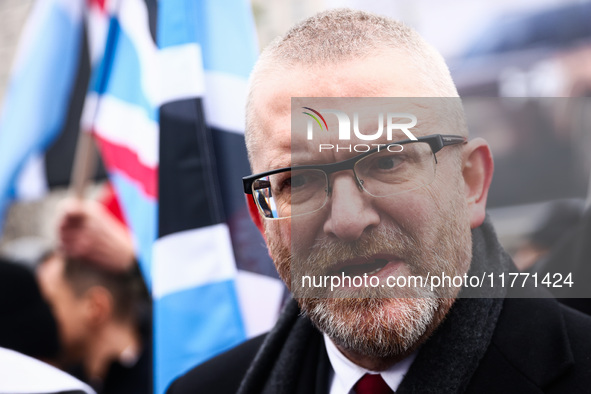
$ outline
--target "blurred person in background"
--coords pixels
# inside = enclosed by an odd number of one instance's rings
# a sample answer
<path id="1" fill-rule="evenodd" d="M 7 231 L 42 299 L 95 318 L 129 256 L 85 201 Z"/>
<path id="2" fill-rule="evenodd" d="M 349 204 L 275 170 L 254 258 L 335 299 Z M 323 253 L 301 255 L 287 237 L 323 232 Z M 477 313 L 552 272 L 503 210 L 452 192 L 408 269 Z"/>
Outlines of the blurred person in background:
<path id="1" fill-rule="evenodd" d="M 98 392 L 109 393 L 148 393 L 151 382 L 151 369 L 150 350 L 143 340 L 139 329 L 138 310 L 143 290 L 141 280 L 135 272 L 121 273 L 114 273 L 88 261 L 66 257 L 56 253 L 42 262 L 38 269 L 38 274 L 42 292 L 53 308 L 58 324 L 62 350 L 60 357 L 60 364 L 76 376 L 90 383 Z"/>
<path id="2" fill-rule="evenodd" d="M 50 307 L 43 298 L 33 272 L 28 268 L 7 259 L 0 258 L 0 393 L 56 393 L 67 392 L 72 394 L 95 393 L 92 389 L 77 379 L 56 368 L 60 351 L 57 324 Z"/>
<path id="3" fill-rule="evenodd" d="M 515 264 L 520 271 L 532 271 L 535 264 L 542 263 L 549 253 L 561 243 L 572 237 L 581 221 L 584 209 L 584 202 L 581 200 L 558 200 L 550 203 L 549 208 L 535 227 L 535 229 L 529 237 L 518 248 L 513 257 Z"/>
<path id="4" fill-rule="evenodd" d="M 558 298 L 560 302 L 586 314 L 591 315 L 591 301 L 587 290 L 591 281 L 591 209 L 587 206 L 582 213 L 581 218 L 575 227 L 561 238 L 560 242 L 557 243 L 545 257 L 534 266 L 534 270 L 541 276 L 549 275 L 553 277 L 557 274 L 565 276 L 570 274 L 585 286 L 573 287 L 551 287 L 551 292 Z"/>
<path id="5" fill-rule="evenodd" d="M 64 202 L 58 226 L 59 242 L 58 252 L 47 257 L 38 268 L 38 275 L 42 291 L 52 306 L 57 319 L 63 350 L 60 361 L 75 375 L 88 382 L 100 393 L 151 393 L 152 377 L 151 322 L 149 298 L 135 259 L 131 237 L 126 227 L 99 202 L 70 199 Z"/>

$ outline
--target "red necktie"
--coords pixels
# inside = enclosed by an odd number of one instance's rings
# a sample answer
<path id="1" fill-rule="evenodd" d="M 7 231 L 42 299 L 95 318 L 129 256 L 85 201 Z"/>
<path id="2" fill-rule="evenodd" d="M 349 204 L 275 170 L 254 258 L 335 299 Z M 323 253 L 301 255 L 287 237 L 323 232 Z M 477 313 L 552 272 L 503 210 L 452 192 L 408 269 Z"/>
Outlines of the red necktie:
<path id="1" fill-rule="evenodd" d="M 393 394 L 392 390 L 386 383 L 383 379 L 380 374 L 366 374 L 355 384 L 354 389 L 357 394 Z"/>

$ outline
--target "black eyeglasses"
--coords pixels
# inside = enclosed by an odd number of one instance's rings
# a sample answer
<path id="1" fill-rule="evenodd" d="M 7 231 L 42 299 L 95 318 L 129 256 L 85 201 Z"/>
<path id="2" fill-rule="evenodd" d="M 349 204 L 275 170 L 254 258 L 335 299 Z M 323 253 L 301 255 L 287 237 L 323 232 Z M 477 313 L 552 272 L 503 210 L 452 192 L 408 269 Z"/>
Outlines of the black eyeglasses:
<path id="1" fill-rule="evenodd" d="M 405 140 L 382 145 L 356 156 L 339 162 L 319 165 L 306 165 L 282 168 L 248 176 L 243 178 L 244 193 L 252 195 L 262 215 L 270 219 L 280 219 L 312 213 L 323 208 L 332 192 L 329 175 L 338 171 L 352 170 L 358 187 L 374 197 L 385 197 L 412 191 L 428 185 L 435 179 L 436 153 L 447 146 L 465 143 L 467 139 L 461 136 L 436 134 L 417 138 L 417 140 Z"/>

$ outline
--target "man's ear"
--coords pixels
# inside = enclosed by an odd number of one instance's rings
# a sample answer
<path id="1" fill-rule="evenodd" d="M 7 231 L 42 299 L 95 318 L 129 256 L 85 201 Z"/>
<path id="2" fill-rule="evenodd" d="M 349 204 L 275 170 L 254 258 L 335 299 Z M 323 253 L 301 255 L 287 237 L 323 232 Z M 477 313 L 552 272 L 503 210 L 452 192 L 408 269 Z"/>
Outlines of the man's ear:
<path id="1" fill-rule="evenodd" d="M 86 291 L 84 296 L 86 300 L 86 309 L 85 311 L 88 322 L 93 326 L 97 327 L 102 325 L 111 318 L 114 311 L 114 301 L 110 292 L 105 288 L 101 286 L 93 286 Z"/>
<path id="2" fill-rule="evenodd" d="M 265 230 L 264 232 L 263 219 L 257 206 L 253 195 L 246 195 L 248 210 L 252 220 L 261 233 L 266 242 Z"/>
<path id="3" fill-rule="evenodd" d="M 468 205 L 470 218 L 470 225 L 472 229 L 481 225 L 485 219 L 487 198 L 494 170 L 494 165 L 492 155 L 490 148 L 485 140 L 481 138 L 477 138 L 468 142 L 464 149 L 464 155 L 462 172 L 465 188 L 465 197 Z"/>

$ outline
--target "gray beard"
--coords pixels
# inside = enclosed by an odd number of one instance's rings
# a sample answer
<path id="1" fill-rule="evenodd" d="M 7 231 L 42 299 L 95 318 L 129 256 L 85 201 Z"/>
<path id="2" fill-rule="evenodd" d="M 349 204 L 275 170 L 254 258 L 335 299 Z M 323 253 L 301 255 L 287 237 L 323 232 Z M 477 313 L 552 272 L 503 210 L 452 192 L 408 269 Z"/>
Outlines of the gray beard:
<path id="1" fill-rule="evenodd" d="M 327 334 L 337 346 L 365 356 L 383 359 L 407 355 L 420 346 L 440 324 L 453 304 L 459 290 L 455 288 L 437 288 L 433 290 L 421 287 L 356 289 L 355 298 L 345 298 L 327 289 L 308 291 L 296 285 L 303 275 L 325 275 L 328 268 L 336 261 L 356 257 L 389 252 L 394 255 L 402 256 L 412 275 L 426 276 L 429 271 L 432 275 L 444 272 L 448 275 L 462 275 L 468 270 L 471 257 L 471 235 L 465 215 L 451 208 L 438 225 L 433 226 L 429 244 L 421 241 L 425 238 L 393 226 L 377 228 L 370 231 L 361 239 L 347 243 L 337 240 L 325 240 L 317 242 L 309 248 L 297 248 L 292 245 L 293 253 L 266 229 L 269 248 L 281 277 L 293 293 L 302 311 L 318 329 Z"/>
<path id="2" fill-rule="evenodd" d="M 390 302 L 394 300 L 369 298 L 361 299 L 348 299 L 300 299 L 300 306 L 315 325 L 330 338 L 337 346 L 369 357 L 380 358 L 388 358 L 410 353 L 415 349 L 420 340 L 430 329 L 439 306 L 439 300 L 432 298 L 396 298 L 395 313 L 389 313 L 384 306 L 384 301 Z"/>

